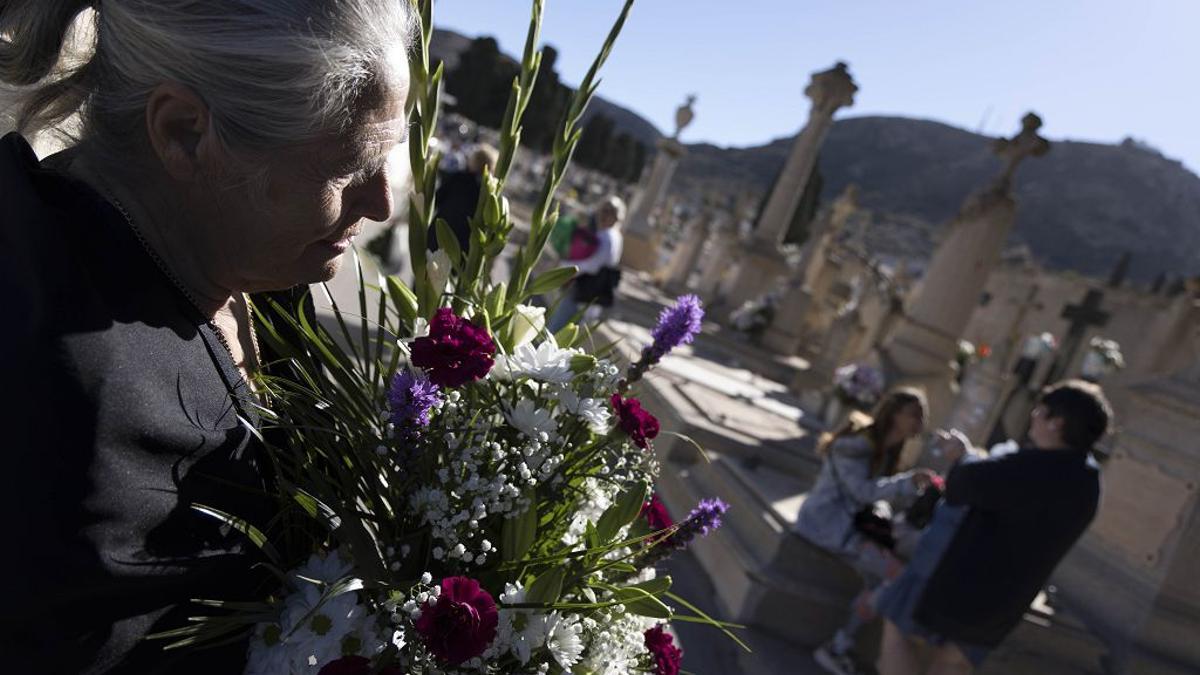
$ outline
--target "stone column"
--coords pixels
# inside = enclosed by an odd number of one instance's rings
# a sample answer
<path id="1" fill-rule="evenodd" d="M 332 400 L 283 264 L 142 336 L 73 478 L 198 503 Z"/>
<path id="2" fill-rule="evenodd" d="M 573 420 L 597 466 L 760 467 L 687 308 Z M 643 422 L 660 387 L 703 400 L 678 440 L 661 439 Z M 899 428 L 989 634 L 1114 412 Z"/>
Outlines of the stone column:
<path id="1" fill-rule="evenodd" d="M 1009 162 L 999 178 L 983 191 L 970 197 L 948 228 L 948 233 L 933 255 L 920 285 L 896 328 L 880 352 L 890 386 L 905 385 L 923 387 L 929 398 L 932 424 L 940 426 L 949 414 L 955 393 L 952 363 L 957 351 L 957 344 L 974 310 L 1014 222 L 1015 203 L 1011 195 L 1011 178 L 1016 167 L 1025 157 L 1042 155 L 1049 150 L 1049 143 L 1036 134 L 1042 120 L 1030 112 L 1023 120 L 1023 129 L 1015 138 L 998 140 L 994 150 Z"/>
<path id="2" fill-rule="evenodd" d="M 781 311 L 764 335 L 763 342 L 766 347 L 780 354 L 791 355 L 797 353 L 801 345 L 814 299 L 813 288 L 823 269 L 831 244 L 857 209 L 858 188 L 851 183 L 833 204 L 828 214 L 819 219 L 802 251 L 798 269 L 800 283 L 786 293 L 781 301 Z"/>
<path id="3" fill-rule="evenodd" d="M 649 176 L 643 189 L 635 199 L 627 219 L 621 265 L 631 269 L 647 272 L 653 272 L 659 269 L 659 248 L 661 244 L 662 233 L 654 228 L 653 215 L 663 202 L 672 177 L 680 159 L 686 154 L 686 148 L 678 140 L 682 130 L 694 120 L 693 106 L 696 96 L 690 95 L 685 103 L 676 110 L 676 128 L 672 137 L 661 139 L 656 144 L 658 150 Z"/>
<path id="4" fill-rule="evenodd" d="M 758 221 L 747 256 L 729 293 L 728 301 L 733 307 L 760 295 L 777 282 L 779 276 L 787 272 L 786 262 L 779 250 L 811 176 L 819 149 L 832 125 L 834 112 L 852 104 L 854 95 L 858 88 L 853 81 L 845 63 L 839 62 L 831 69 L 813 74 L 805 93 L 812 101 L 808 122 L 796 139 L 784 167 L 772 189 Z"/>

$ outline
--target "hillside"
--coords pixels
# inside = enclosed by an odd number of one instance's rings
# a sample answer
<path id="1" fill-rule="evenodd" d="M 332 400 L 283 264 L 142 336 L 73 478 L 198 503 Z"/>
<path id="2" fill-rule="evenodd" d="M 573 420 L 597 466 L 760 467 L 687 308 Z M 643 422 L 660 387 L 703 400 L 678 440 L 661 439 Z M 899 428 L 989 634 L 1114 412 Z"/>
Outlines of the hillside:
<path id="1" fill-rule="evenodd" d="M 1091 275 L 1106 275 L 1124 251 L 1133 252 L 1132 278 L 1148 281 L 1163 271 L 1173 274 L 1196 274 L 1200 269 L 1200 179 L 1179 163 L 1129 141 L 1119 146 L 1056 140 L 1049 155 L 1023 163 L 1015 179 L 1018 213 L 1013 242 L 1027 244 L 1039 260 L 1050 267 L 1072 269 Z M 932 232 L 952 217 L 969 193 L 988 182 L 1000 169 L 1000 161 L 991 153 L 987 137 L 931 121 L 889 117 L 859 117 L 836 121 L 822 150 L 819 165 L 825 179 L 823 200 L 831 200 L 850 182 L 859 184 L 861 205 L 874 211 L 886 228 L 927 228 Z M 677 172 L 677 188 L 686 191 L 729 187 L 765 190 L 783 163 L 792 141 L 788 137 L 760 147 L 724 149 L 709 145 L 694 145 Z M 907 239 L 928 242 L 924 235 Z M 913 254 L 920 251 L 890 251 Z"/>

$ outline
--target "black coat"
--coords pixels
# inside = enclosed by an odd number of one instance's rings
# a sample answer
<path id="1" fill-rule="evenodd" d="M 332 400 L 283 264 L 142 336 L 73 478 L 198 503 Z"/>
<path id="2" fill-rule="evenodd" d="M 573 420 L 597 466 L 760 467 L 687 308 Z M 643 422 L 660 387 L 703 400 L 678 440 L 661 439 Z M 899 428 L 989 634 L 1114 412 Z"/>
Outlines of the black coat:
<path id="1" fill-rule="evenodd" d="M 1097 512 L 1100 490 L 1099 468 L 1084 451 L 1023 449 L 1015 453 L 978 462 L 958 464 L 947 477 L 945 499 L 951 504 L 971 507 L 929 581 L 914 616 L 927 627 L 951 639 L 989 647 L 998 645 L 1016 625 L 1060 561 L 1083 533 Z"/>
<path id="2" fill-rule="evenodd" d="M 470 219 L 475 213 L 481 190 L 481 180 L 479 176 L 468 171 L 458 171 L 444 174 L 435 195 L 436 212 L 435 223 L 429 230 L 427 236 L 428 249 L 436 252 L 439 248 L 436 233 L 436 218 L 443 218 L 454 233 L 463 255 L 467 256 L 469 249 Z"/>
<path id="3" fill-rule="evenodd" d="M 261 448 L 245 425 L 258 423 L 232 359 L 204 320 L 155 265 L 120 214 L 84 184 L 39 164 L 24 140 L 12 133 L 0 140 L 0 283 L 8 300 L 0 340 L 4 393 L 0 424 L 5 432 L 0 508 L 7 523 L 0 575 L 7 582 L 0 596 L 0 651 L 4 673 L 234 673 L 243 668 L 245 643 L 207 651 L 162 653 L 162 642 L 141 642 L 145 634 L 188 625 L 184 618 L 197 613 L 190 597 L 262 597 L 265 588 L 249 567 L 261 559 L 242 537 L 190 508 L 202 503 L 262 523 L 271 512 Z"/>

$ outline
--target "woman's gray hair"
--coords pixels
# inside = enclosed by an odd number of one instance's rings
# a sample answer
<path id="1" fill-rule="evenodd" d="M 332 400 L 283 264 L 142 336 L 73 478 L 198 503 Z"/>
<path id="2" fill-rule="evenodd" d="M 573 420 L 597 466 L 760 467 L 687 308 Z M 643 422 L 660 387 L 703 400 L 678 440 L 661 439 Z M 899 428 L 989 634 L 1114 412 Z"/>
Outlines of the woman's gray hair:
<path id="1" fill-rule="evenodd" d="M 250 156 L 350 128 L 362 97 L 380 96 L 406 66 L 403 58 L 415 34 L 416 17 L 406 0 L 29 0 L 0 0 L 0 85 L 15 87 L 19 103 L 15 117 L 17 129 L 30 134 L 54 126 L 77 112 L 81 114 L 81 136 L 110 158 L 130 155 L 131 144 L 144 137 L 145 106 L 149 95 L 161 82 L 176 82 L 191 88 L 208 106 L 215 135 L 235 154 Z M 71 64 L 64 57 L 63 46 L 75 19 L 93 22 L 84 55 Z M 94 5 L 92 16 L 79 16 Z"/>

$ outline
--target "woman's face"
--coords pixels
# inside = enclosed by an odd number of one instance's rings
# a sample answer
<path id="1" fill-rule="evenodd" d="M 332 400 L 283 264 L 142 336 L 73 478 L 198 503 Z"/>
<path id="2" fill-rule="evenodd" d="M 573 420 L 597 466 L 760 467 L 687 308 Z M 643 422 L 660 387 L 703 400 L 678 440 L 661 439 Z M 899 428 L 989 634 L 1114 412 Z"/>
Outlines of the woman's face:
<path id="1" fill-rule="evenodd" d="M 919 403 L 911 402 L 899 408 L 893 418 L 893 429 L 906 440 L 913 438 L 920 434 L 924 427 L 925 415 L 923 407 Z"/>
<path id="2" fill-rule="evenodd" d="M 408 138 L 404 102 L 407 86 L 395 87 L 375 105 L 364 107 L 351 130 L 283 150 L 267 160 L 269 168 L 265 197 L 248 185 L 219 190 L 207 209 L 205 229 L 213 233 L 210 261 L 219 268 L 222 279 L 232 290 L 247 291 L 275 290 L 332 279 L 339 267 L 340 259 L 362 227 L 361 220 L 388 221 L 393 205 L 386 160 L 395 146 Z"/>

